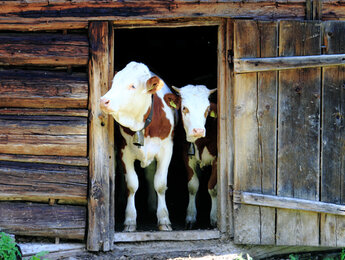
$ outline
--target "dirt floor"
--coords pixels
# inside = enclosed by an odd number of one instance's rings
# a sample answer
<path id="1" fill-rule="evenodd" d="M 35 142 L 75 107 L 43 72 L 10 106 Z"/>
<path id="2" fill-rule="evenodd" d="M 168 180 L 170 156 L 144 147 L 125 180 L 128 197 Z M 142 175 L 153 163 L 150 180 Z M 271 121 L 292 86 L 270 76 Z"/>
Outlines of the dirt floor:
<path id="1" fill-rule="evenodd" d="M 70 260 L 79 259 L 114 259 L 125 260 L 129 259 L 133 260 L 150 259 L 162 260 L 169 259 L 184 260 L 191 259 L 195 260 L 198 259 L 205 260 L 214 259 L 218 260 L 225 259 L 247 259 L 247 254 L 254 259 L 290 259 L 289 254 L 297 255 L 299 260 L 308 259 L 324 259 L 328 257 L 331 259 L 340 259 L 340 255 L 341 249 L 312 247 L 273 246 L 244 246 L 234 245 L 230 240 L 205 240 L 203 241 L 173 242 L 154 242 L 128 243 L 123 243 L 115 244 L 114 248 L 111 252 L 103 253 L 93 253 L 86 251 L 82 244 L 77 244 L 63 250 L 58 250 L 60 245 L 56 245 L 56 252 L 50 249 L 50 253 L 43 258 L 46 259 L 66 259 Z M 339 258 L 330 258 L 337 256 Z M 239 258 L 242 254 L 243 258 Z"/>

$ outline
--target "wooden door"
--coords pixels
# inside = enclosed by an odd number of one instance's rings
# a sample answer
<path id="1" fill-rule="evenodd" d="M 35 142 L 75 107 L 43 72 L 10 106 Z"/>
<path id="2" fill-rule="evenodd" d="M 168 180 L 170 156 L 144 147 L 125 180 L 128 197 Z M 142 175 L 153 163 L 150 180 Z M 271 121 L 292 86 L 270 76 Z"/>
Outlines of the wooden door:
<path id="1" fill-rule="evenodd" d="M 236 243 L 253 244 L 345 246 L 345 86 L 345 38 L 345 22 L 331 21 L 322 23 L 318 21 L 274 21 L 266 22 L 241 20 L 234 22 L 233 32 L 234 70 L 233 108 L 234 118 L 234 237 Z"/>

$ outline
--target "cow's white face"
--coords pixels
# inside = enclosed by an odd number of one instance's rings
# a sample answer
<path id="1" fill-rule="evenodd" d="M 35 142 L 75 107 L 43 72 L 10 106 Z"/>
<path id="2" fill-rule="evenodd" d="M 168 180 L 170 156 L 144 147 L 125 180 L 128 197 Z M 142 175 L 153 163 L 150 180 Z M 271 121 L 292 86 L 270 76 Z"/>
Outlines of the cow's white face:
<path id="1" fill-rule="evenodd" d="M 206 86 L 202 85 L 188 85 L 179 89 L 179 94 L 181 98 L 181 103 L 180 105 L 183 123 L 184 128 L 186 133 L 186 137 L 188 142 L 195 142 L 199 138 L 206 136 L 205 122 L 210 110 L 210 106 L 209 95 L 215 91 L 215 90 L 210 91 Z"/>
<path id="2" fill-rule="evenodd" d="M 100 101 L 102 110 L 107 113 L 111 114 L 120 125 L 130 128 L 133 131 L 141 130 L 144 126 L 144 116 L 150 107 L 152 101 L 151 96 L 165 84 L 156 76 L 151 73 L 147 66 L 141 63 L 134 62 L 130 62 L 127 66 L 116 74 L 113 80 L 111 89 L 102 97 Z"/>

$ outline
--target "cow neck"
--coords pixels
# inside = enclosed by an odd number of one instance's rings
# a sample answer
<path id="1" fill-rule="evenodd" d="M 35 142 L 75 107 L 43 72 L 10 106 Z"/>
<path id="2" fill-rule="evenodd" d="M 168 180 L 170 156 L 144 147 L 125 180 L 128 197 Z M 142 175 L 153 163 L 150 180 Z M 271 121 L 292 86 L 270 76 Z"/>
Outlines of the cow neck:
<path id="1" fill-rule="evenodd" d="M 154 108 L 154 96 L 152 93 L 151 98 L 151 106 L 149 116 L 145 119 L 145 123 L 143 128 L 140 130 L 135 132 L 133 139 L 133 144 L 139 147 L 143 146 L 144 144 L 144 137 L 143 130 L 149 126 L 152 120 Z"/>

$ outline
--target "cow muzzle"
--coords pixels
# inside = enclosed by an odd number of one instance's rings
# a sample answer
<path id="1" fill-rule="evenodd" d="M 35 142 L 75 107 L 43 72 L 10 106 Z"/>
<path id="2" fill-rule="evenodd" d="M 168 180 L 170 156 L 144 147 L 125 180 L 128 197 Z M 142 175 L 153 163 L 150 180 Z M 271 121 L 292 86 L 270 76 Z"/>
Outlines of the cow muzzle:
<path id="1" fill-rule="evenodd" d="M 108 113 L 113 111 L 110 107 L 110 99 L 102 97 L 100 100 L 100 106 L 102 111 L 107 112 L 108 112 Z"/>
<path id="2" fill-rule="evenodd" d="M 193 128 L 192 132 L 192 136 L 196 138 L 206 137 L 205 136 L 205 129 L 201 128 Z"/>

